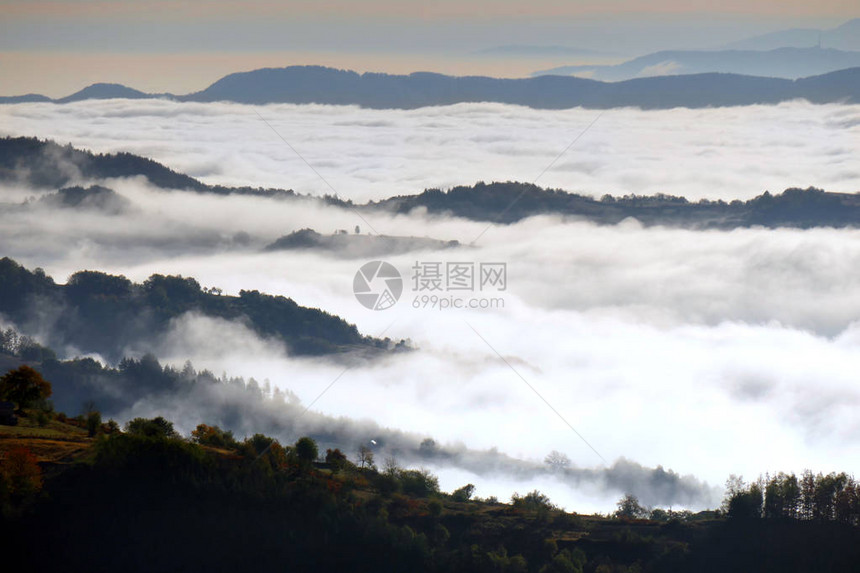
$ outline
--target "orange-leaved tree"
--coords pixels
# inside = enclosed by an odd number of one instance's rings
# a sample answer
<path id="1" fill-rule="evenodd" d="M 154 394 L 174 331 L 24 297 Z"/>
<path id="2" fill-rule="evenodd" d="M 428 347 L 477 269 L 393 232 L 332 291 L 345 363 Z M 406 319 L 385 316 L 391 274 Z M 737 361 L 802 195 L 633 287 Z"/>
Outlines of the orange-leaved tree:
<path id="1" fill-rule="evenodd" d="M 43 378 L 39 372 L 27 365 L 23 365 L 18 368 L 10 371 L 0 378 L 0 399 L 15 402 L 20 410 L 27 407 L 36 401 L 49 397 L 52 393 L 51 384 Z"/>

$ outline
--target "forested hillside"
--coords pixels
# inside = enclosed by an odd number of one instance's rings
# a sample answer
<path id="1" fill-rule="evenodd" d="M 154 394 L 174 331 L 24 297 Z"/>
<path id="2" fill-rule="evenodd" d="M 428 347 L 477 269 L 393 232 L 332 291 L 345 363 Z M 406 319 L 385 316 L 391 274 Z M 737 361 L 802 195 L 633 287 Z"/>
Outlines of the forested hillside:
<path id="1" fill-rule="evenodd" d="M 850 489 L 856 505 L 856 483 L 835 475 L 810 477 L 815 494 L 794 518 L 767 512 L 770 488 L 751 505 L 743 488 L 729 494 L 726 511 L 693 513 L 640 507 L 635 498 L 624 496 L 613 515 L 580 515 L 559 510 L 541 491 L 513 495 L 508 503 L 477 497 L 471 483 L 445 494 L 431 472 L 401 467 L 395 460 L 376 461 L 369 446 L 354 453 L 331 448 L 324 452 L 307 436 L 285 444 L 259 433 L 242 440 L 214 425 L 200 424 L 187 436 L 179 435 L 171 421 L 161 417 L 132 419 L 122 429 L 113 421 L 104 422 L 96 411 L 73 419 L 33 404 L 20 412 L 18 426 L 0 426 L 0 535 L 11 552 L 34 570 L 233 571 L 252 565 L 255 571 L 480 572 L 601 573 L 757 571 L 764 572 L 853 571 L 860 556 L 860 531 L 856 514 L 822 513 L 822 508 Z M 12 371 L 0 381 L 1 397 L 8 397 L 6 382 Z M 828 485 L 840 479 L 843 487 L 835 490 Z"/>
<path id="2" fill-rule="evenodd" d="M 0 313 L 17 326 L 23 334 L 45 333 L 45 343 L 52 348 L 63 348 L 72 344 L 81 354 L 98 353 L 114 363 L 131 351 L 144 351 L 157 343 L 170 327 L 171 321 L 189 313 L 244 323 L 259 335 L 283 342 L 291 353 L 302 355 L 316 355 L 354 351 L 374 351 L 395 346 L 391 341 L 374 339 L 360 334 L 356 327 L 322 310 L 303 307 L 286 297 L 267 295 L 255 290 L 241 291 L 238 296 L 223 295 L 216 289 L 204 289 L 191 277 L 154 275 L 139 285 L 122 276 L 115 276 L 95 271 L 83 271 L 73 274 L 65 285 L 56 283 L 40 270 L 30 271 L 7 257 L 0 261 Z"/>

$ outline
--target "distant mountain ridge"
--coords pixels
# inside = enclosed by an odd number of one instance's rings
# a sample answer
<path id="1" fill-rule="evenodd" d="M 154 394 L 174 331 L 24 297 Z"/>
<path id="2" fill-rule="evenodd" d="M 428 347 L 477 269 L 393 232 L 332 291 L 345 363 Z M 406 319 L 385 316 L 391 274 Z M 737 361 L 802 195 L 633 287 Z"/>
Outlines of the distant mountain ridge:
<path id="1" fill-rule="evenodd" d="M 317 66 L 293 66 L 284 68 L 268 68 L 228 75 L 201 91 L 182 96 L 167 94 L 147 94 L 115 84 L 96 84 L 65 98 L 52 100 L 36 95 L 0 98 L 0 103 L 20 103 L 28 101 L 51 101 L 57 103 L 114 97 L 159 97 L 192 102 L 213 102 L 220 101 L 250 104 L 288 103 L 303 104 L 355 105 L 377 109 L 406 109 L 462 103 L 492 102 L 519 105 L 540 109 L 639 107 L 644 109 L 691 108 L 771 104 L 797 99 L 805 99 L 814 103 L 860 102 L 860 67 L 794 80 L 721 73 L 710 73 L 639 78 L 612 83 L 567 76 L 544 76 L 516 79 L 504 79 L 475 76 L 456 77 L 424 72 L 402 75 L 355 72 Z"/>
<path id="2" fill-rule="evenodd" d="M 790 189 L 775 195 L 767 192 L 747 201 L 704 200 L 692 202 L 683 197 L 664 195 L 645 196 L 629 195 L 618 197 L 607 195 L 599 199 L 584 195 L 539 187 L 533 184 L 514 182 L 496 182 L 454 187 L 446 192 L 437 189 L 427 190 L 420 194 L 394 197 L 367 206 L 404 214 L 418 208 L 432 215 L 461 217 L 473 220 L 510 224 L 535 215 L 556 215 L 608 225 L 616 224 L 628 219 L 635 219 L 644 225 L 704 229 L 731 229 L 758 226 L 771 228 L 860 227 L 860 194 L 829 193 L 819 189 Z"/>
<path id="3" fill-rule="evenodd" d="M 635 58 L 617 65 L 583 65 L 563 66 L 537 72 L 532 75 L 575 75 L 603 81 L 622 81 L 634 78 L 668 75 L 683 75 L 709 73 L 729 73 L 763 77 L 795 79 L 828 73 L 860 66 L 860 51 L 843 51 L 832 49 L 785 47 L 766 51 L 744 50 L 696 51 L 662 51 Z"/>
<path id="4" fill-rule="evenodd" d="M 95 83 L 75 93 L 55 101 L 58 103 L 66 103 L 91 99 L 111 99 L 115 98 L 134 99 L 140 99 L 154 97 L 158 97 L 120 84 L 110 83 Z"/>
<path id="5" fill-rule="evenodd" d="M 723 47 L 727 49 L 752 50 L 769 50 L 786 47 L 811 47 L 819 45 L 826 48 L 833 48 L 841 50 L 851 50 L 860 51 L 860 18 L 855 18 L 831 29 L 822 29 L 800 28 L 779 31 L 756 36 L 727 44 Z"/>
<path id="6" fill-rule="evenodd" d="M 254 195 L 286 200 L 308 201 L 361 211 L 384 211 L 403 214 L 418 208 L 431 215 L 449 215 L 474 220 L 508 224 L 536 215 L 557 215 L 605 224 L 614 224 L 633 217 L 643 224 L 690 228 L 729 229 L 754 226 L 807 228 L 816 227 L 860 227 L 860 194 L 833 193 L 815 189 L 790 189 L 776 196 L 767 192 L 749 201 L 689 201 L 685 198 L 665 195 L 646 196 L 594 197 L 517 182 L 478 183 L 472 186 L 457 186 L 447 191 L 429 189 L 417 194 L 392 197 L 381 201 L 358 204 L 336 197 L 314 197 L 280 189 L 234 188 L 208 185 L 154 161 L 128 153 L 98 155 L 47 141 L 23 137 L 0 139 L 0 181 L 28 184 L 44 188 L 78 185 L 82 182 L 69 176 L 64 164 L 72 158 L 79 164 L 87 166 L 87 180 L 122 177 L 147 177 L 154 186 L 203 193 Z M 453 243 L 422 238 L 346 236 L 322 236 L 307 229 L 273 242 L 269 249 L 319 248 L 340 251 L 368 252 L 453 247 Z M 114 198 L 107 190 L 68 188 L 50 201 L 62 201 L 64 208 L 105 208 L 104 201 Z"/>

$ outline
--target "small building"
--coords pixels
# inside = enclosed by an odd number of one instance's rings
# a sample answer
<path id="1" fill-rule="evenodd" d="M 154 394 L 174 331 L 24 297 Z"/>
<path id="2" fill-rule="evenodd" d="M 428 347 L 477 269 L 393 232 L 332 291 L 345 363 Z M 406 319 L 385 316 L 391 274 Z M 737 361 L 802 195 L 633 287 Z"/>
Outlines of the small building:
<path id="1" fill-rule="evenodd" d="M 15 403 L 2 401 L 0 404 L 0 425 L 16 426 L 18 421 L 15 411 Z"/>

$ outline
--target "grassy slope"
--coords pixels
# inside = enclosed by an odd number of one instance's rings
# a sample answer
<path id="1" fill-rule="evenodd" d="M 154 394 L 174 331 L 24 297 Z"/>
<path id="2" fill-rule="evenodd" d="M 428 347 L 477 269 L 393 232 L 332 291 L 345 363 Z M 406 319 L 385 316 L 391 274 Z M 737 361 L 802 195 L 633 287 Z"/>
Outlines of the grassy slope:
<path id="1" fill-rule="evenodd" d="M 49 421 L 45 427 L 40 427 L 33 416 L 19 416 L 17 427 L 0 425 L 0 453 L 4 454 L 11 449 L 22 446 L 28 448 L 38 459 L 41 464 L 67 464 L 81 458 L 93 444 L 94 439 L 87 437 L 86 430 L 71 424 L 61 422 L 55 419 Z"/>

